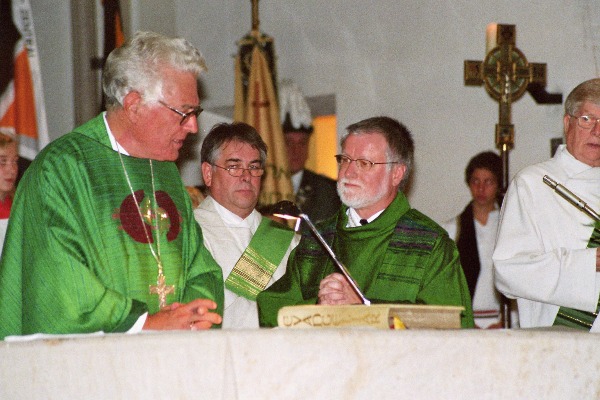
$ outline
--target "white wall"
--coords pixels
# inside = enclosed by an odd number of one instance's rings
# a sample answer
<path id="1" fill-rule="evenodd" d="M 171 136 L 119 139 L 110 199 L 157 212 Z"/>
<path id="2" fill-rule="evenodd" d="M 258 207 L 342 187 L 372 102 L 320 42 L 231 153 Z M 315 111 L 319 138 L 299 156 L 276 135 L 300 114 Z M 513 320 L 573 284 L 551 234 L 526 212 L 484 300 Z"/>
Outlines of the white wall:
<path id="1" fill-rule="evenodd" d="M 73 127 L 74 120 L 73 101 L 73 79 L 71 37 L 70 4 L 63 0 L 30 0 L 32 10 L 34 27 L 38 46 L 47 117 L 48 121 L 49 139 L 54 139 L 70 131 Z"/>
<path id="2" fill-rule="evenodd" d="M 481 87 L 466 87 L 463 82 L 463 60 L 483 60 L 485 53 L 485 27 L 490 22 L 515 24 L 517 28 L 517 46 L 531 62 L 547 63 L 549 92 L 562 92 L 564 97 L 579 82 L 599 75 L 600 14 L 593 0 L 564 1 L 468 0 L 371 0 L 260 0 L 261 30 L 275 38 L 279 78 L 294 78 L 308 97 L 335 93 L 340 134 L 348 124 L 370 116 L 385 114 L 399 119 L 412 130 L 416 144 L 416 169 L 410 198 L 412 205 L 440 222 L 460 212 L 470 197 L 462 179 L 467 160 L 477 152 L 494 149 L 494 127 L 498 119 L 497 105 Z M 250 0 L 223 0 L 217 1 L 171 0 L 165 5 L 154 0 L 131 0 L 133 19 L 139 29 L 149 29 L 184 36 L 200 48 L 207 60 L 209 70 L 203 79 L 206 109 L 233 104 L 233 56 L 237 49 L 236 43 L 251 27 Z M 516 128 L 515 148 L 510 154 L 510 176 L 522 167 L 549 158 L 550 138 L 562 136 L 562 106 L 537 105 L 527 94 L 513 106 L 513 122 Z M 68 95 L 68 57 L 51 55 L 51 50 L 40 49 L 47 104 L 55 109 L 49 111 L 51 133 L 66 132 L 71 104 Z M 32 0 L 36 30 L 48 36 L 39 40 L 41 46 L 67 48 L 69 24 L 61 12 L 64 7 L 59 0 Z"/>
<path id="3" fill-rule="evenodd" d="M 427 0 L 417 1 L 375 0 L 368 2 L 360 0 L 260 0 L 260 30 L 275 38 L 279 78 L 293 78 L 308 96 L 335 93 L 340 133 L 349 124 L 364 118 L 382 114 L 390 115 L 404 122 L 413 133 L 416 144 L 416 169 L 410 198 L 412 205 L 440 222 L 460 212 L 470 197 L 463 178 L 464 169 L 469 158 L 478 152 L 495 148 L 494 130 L 498 117 L 498 106 L 482 87 L 465 87 L 463 80 L 463 60 L 482 60 L 485 55 L 485 29 L 489 22 L 516 24 L 517 46 L 531 62 L 548 63 L 548 92 L 561 92 L 565 96 L 578 82 L 598 75 L 594 50 L 598 37 L 599 12 L 592 8 L 593 1 L 503 1 Z M 205 78 L 208 96 L 206 106 L 229 104 L 233 101 L 233 55 L 237 50 L 235 42 L 251 28 L 250 0 L 225 0 L 221 2 L 198 2 L 194 0 L 176 0 L 178 33 L 193 40 L 204 53 L 211 69 Z M 513 105 L 513 122 L 516 128 L 515 148 L 510 154 L 510 176 L 522 167 L 548 158 L 550 154 L 550 139 L 562 136 L 562 106 L 538 105 L 527 95 Z"/>

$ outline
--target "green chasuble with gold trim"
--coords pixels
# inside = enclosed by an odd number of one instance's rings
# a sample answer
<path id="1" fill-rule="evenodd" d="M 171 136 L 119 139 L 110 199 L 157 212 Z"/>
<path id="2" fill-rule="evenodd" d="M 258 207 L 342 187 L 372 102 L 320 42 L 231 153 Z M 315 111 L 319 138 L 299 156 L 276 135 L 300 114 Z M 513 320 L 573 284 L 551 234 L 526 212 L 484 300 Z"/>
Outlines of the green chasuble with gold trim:
<path id="1" fill-rule="evenodd" d="M 401 192 L 379 217 L 364 226 L 347 228 L 347 207 L 343 206 L 338 214 L 318 225 L 318 229 L 339 259 L 347 268 L 367 298 L 373 303 L 403 303 L 465 306 L 461 321 L 462 328 L 473 327 L 473 316 L 469 292 L 456 247 L 443 228 L 415 209 L 411 209 L 406 198 Z M 290 257 L 285 275 L 257 296 L 261 326 L 276 326 L 278 310 L 284 306 L 306 304 L 313 304 L 317 302 L 320 281 L 332 272 L 338 272 L 327 254 L 309 232 L 304 234 L 300 243 Z"/>
<path id="2" fill-rule="evenodd" d="M 117 152 L 112 149 L 102 115 L 49 144 L 30 166 L 20 183 L 15 197 L 0 266 L 0 336 L 42 333 L 124 332 L 128 330 L 144 312 L 154 313 L 158 311 L 158 295 L 149 293 L 149 285 L 156 285 L 158 269 L 135 203 L 142 205 L 147 198 L 153 204 L 151 171 L 148 159 L 122 156 L 136 196 L 131 193 Z M 175 285 L 175 292 L 167 296 L 167 303 L 188 302 L 197 298 L 208 298 L 218 302 L 218 311 L 222 316 L 223 296 L 223 279 L 221 270 L 203 244 L 200 230 L 194 218 L 189 197 L 174 163 L 153 161 L 156 201 L 166 218 L 162 220 L 159 229 L 160 252 L 167 285 Z M 157 250 L 157 231 L 148 229 L 152 246 Z"/>

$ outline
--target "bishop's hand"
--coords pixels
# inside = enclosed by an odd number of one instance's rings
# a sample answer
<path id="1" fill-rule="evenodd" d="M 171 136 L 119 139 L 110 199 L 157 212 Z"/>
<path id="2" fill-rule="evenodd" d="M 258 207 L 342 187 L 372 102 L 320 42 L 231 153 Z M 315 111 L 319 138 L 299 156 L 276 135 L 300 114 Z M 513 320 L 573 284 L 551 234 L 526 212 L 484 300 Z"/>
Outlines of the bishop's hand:
<path id="1" fill-rule="evenodd" d="M 346 279 L 345 276 L 339 273 L 332 273 L 323 279 L 320 283 L 318 295 L 318 300 L 319 304 L 328 305 L 357 304 L 363 304 L 360 298 Z"/>
<path id="2" fill-rule="evenodd" d="M 174 303 L 166 306 L 156 313 L 148 316 L 142 330 L 203 330 L 211 328 L 213 324 L 218 324 L 222 322 L 222 318 L 219 314 L 209 311 L 216 309 L 217 305 L 214 301 L 206 299 L 197 299 L 187 303 Z"/>

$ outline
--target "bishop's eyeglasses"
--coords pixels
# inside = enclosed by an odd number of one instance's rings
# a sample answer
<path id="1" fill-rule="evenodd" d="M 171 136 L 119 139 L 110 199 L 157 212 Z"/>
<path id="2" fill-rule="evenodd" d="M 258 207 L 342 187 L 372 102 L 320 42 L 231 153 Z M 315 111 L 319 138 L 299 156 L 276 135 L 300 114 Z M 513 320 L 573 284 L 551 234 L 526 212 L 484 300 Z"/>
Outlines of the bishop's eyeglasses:
<path id="1" fill-rule="evenodd" d="M 222 169 L 227 171 L 231 176 L 236 177 L 241 177 L 246 169 L 252 177 L 261 177 L 264 173 L 264 168 L 259 165 L 250 165 L 249 168 L 244 168 L 238 165 L 234 165 L 227 167 L 223 167 L 215 164 L 211 164 L 214 166 Z"/>
<path id="2" fill-rule="evenodd" d="M 164 102 L 159 100 L 159 103 L 174 112 L 181 116 L 182 118 L 180 121 L 180 125 L 184 125 L 188 120 L 191 116 L 193 116 L 197 118 L 203 110 L 203 108 L 199 105 L 192 108 L 192 110 L 186 113 L 183 112 L 171 106 L 170 106 Z"/>
<path id="3" fill-rule="evenodd" d="M 352 162 L 355 162 L 358 169 L 362 171 L 367 171 L 371 169 L 374 165 L 391 164 L 396 164 L 400 163 L 399 161 L 385 162 L 373 162 L 369 160 L 363 159 L 353 159 L 347 156 L 342 154 L 337 154 L 339 155 L 335 155 L 336 160 L 340 168 L 345 167 L 349 167 Z"/>
<path id="4" fill-rule="evenodd" d="M 577 119 L 577 122 L 578 126 L 584 129 L 591 129 L 595 127 L 596 125 L 600 120 L 600 118 L 597 118 L 586 115 L 582 115 L 578 117 L 574 115 L 569 115 L 572 117 Z"/>

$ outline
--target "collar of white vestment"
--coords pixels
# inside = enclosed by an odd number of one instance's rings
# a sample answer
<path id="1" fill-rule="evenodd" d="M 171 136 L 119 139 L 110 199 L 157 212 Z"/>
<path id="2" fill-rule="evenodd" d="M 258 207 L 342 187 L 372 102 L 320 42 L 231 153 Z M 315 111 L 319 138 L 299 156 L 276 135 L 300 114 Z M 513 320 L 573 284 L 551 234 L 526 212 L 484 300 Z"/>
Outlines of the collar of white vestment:
<path id="1" fill-rule="evenodd" d="M 123 147 L 119 145 L 110 128 L 106 118 L 106 111 L 101 114 L 103 115 L 103 119 L 111 144 L 113 150 L 119 152 L 124 155 L 129 156 L 129 154 Z"/>
<path id="2" fill-rule="evenodd" d="M 251 215 L 245 218 L 242 218 L 229 210 L 216 201 L 212 196 L 208 196 L 206 200 L 211 199 L 215 209 L 225 224 L 226 225 L 231 227 L 246 228 L 256 231 L 256 227 L 252 223 L 252 218 L 250 218 Z"/>
<path id="3" fill-rule="evenodd" d="M 593 176 L 600 175 L 600 167 L 593 167 L 575 158 L 567 149 L 566 145 L 560 145 L 557 150 L 555 157 L 560 158 L 561 162 L 567 166 L 567 170 L 566 171 L 569 177 L 570 178 L 583 172 L 590 170 Z"/>

